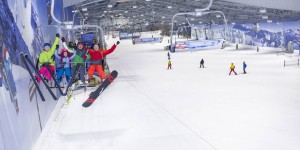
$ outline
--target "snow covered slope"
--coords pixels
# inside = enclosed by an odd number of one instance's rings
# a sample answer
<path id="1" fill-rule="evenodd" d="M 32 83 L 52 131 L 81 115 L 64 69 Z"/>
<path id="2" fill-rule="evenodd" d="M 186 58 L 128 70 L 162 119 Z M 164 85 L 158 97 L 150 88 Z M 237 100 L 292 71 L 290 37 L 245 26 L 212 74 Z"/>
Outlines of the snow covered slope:
<path id="1" fill-rule="evenodd" d="M 300 149 L 300 101 L 299 86 L 300 66 L 294 65 L 283 68 L 284 59 L 295 60 L 299 59 L 297 54 L 276 55 L 276 49 L 261 48 L 258 54 L 255 47 L 244 47 L 240 44 L 240 50 L 235 50 L 235 46 L 228 47 L 223 50 L 218 49 L 187 52 L 171 53 L 171 60 L 174 68 L 167 71 L 167 51 L 162 50 L 167 43 L 166 37 L 162 43 L 141 45 L 132 45 L 131 41 L 122 41 L 113 54 L 109 55 L 107 60 L 111 70 L 117 70 L 119 74 L 118 78 L 101 94 L 91 107 L 84 109 L 81 105 L 88 96 L 89 92 L 85 93 L 81 90 L 75 92 L 70 104 L 57 109 L 58 115 L 54 115 L 49 121 L 34 150 L 140 150 L 211 150 L 215 149 L 222 150 L 281 150 L 285 149 L 294 150 Z M 247 74 L 228 75 L 230 63 L 235 63 L 237 73 L 242 73 L 242 64 L 243 60 L 248 64 Z M 202 57 L 205 61 L 205 68 L 199 68 L 199 63 Z M 114 43 L 116 39 L 110 39 L 108 46 Z"/>

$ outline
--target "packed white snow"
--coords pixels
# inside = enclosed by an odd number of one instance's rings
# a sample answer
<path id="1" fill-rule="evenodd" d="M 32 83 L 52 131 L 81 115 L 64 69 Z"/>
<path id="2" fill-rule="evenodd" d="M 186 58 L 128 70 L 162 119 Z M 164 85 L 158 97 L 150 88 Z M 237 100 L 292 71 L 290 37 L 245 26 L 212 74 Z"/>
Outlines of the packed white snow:
<path id="1" fill-rule="evenodd" d="M 300 67 L 297 63 L 299 55 L 297 50 L 294 54 L 280 53 L 274 48 L 260 48 L 260 52 L 256 52 L 256 47 L 239 45 L 239 50 L 235 50 L 235 45 L 231 45 L 223 49 L 217 49 L 171 53 L 172 69 L 167 71 L 168 56 L 163 47 L 168 45 L 166 37 L 162 43 L 150 44 L 140 44 L 132 45 L 131 40 L 122 40 L 116 51 L 107 57 L 108 62 L 111 70 L 117 70 L 119 75 L 113 82 L 98 98 L 89 108 L 82 108 L 82 104 L 87 98 L 91 90 L 84 93 L 84 90 L 75 91 L 69 105 L 60 106 L 64 103 L 62 98 L 35 146 L 35 150 L 152 150 L 283 150 L 300 150 Z M 235 64 L 238 75 L 229 75 L 231 62 Z M 242 74 L 242 61 L 247 63 L 247 74 Z M 118 39 L 109 39 L 108 46 L 112 45 Z M 200 68 L 200 61 L 203 57 L 205 68 Z M 286 59 L 286 67 L 283 66 Z"/>

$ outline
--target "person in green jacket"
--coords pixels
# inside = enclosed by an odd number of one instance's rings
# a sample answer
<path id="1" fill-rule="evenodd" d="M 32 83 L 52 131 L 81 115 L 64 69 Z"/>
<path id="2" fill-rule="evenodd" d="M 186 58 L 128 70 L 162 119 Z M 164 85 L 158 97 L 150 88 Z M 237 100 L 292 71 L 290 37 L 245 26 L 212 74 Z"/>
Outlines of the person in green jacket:
<path id="1" fill-rule="evenodd" d="M 40 53 L 39 60 L 39 73 L 43 76 L 44 76 L 47 81 L 50 81 L 52 78 L 50 73 L 46 67 L 46 65 L 49 65 L 51 71 L 54 73 L 55 67 L 55 63 L 52 57 L 53 56 L 56 49 L 56 45 L 57 45 L 60 39 L 60 36 L 57 32 L 56 37 L 56 38 L 52 46 L 51 45 L 50 43 L 45 43 L 43 48 L 43 52 Z M 37 74 L 36 76 L 37 82 L 40 83 L 40 78 Z"/>
<path id="2" fill-rule="evenodd" d="M 85 61 L 87 58 L 87 50 L 84 49 L 84 47 L 83 42 L 78 42 L 77 45 L 76 55 L 74 59 L 73 60 L 72 73 L 74 72 L 76 67 L 74 67 L 78 64 L 80 64 L 81 68 L 80 66 L 79 74 L 79 78 L 82 83 L 85 83 L 85 79 L 84 77 L 86 68 Z"/>

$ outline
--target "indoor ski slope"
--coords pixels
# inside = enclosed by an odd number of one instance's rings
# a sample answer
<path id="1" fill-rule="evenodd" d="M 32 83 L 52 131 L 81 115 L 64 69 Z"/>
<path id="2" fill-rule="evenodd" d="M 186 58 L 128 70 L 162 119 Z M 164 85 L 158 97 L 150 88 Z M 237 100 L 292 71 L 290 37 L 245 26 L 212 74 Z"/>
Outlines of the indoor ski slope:
<path id="1" fill-rule="evenodd" d="M 193 52 L 186 52 L 170 53 L 173 66 L 173 70 L 167 70 L 167 51 L 162 50 L 167 43 L 166 37 L 163 43 L 131 45 L 131 41 L 122 40 L 114 53 L 108 56 L 108 61 L 111 70 L 117 70 L 120 74 L 115 80 L 98 98 L 89 108 L 83 108 L 81 105 L 91 92 L 81 90 L 74 92 L 70 105 L 60 106 L 65 102 L 61 99 L 35 147 L 36 150 L 180 150 L 300 150 L 300 92 L 300 67 L 296 65 L 283 67 L 283 60 L 296 64 L 299 55 L 297 50 L 294 54 L 277 55 L 275 49 L 261 48 L 258 54 L 255 47 L 246 47 L 240 46 L 240 50 L 236 50 L 234 45 L 222 50 L 218 49 Z M 231 62 L 235 64 L 238 75 L 228 75 Z M 248 74 L 242 74 L 242 61 L 246 61 Z M 204 57 L 206 68 L 199 69 L 199 62 Z M 107 45 L 109 46 L 117 40 L 111 38 Z"/>

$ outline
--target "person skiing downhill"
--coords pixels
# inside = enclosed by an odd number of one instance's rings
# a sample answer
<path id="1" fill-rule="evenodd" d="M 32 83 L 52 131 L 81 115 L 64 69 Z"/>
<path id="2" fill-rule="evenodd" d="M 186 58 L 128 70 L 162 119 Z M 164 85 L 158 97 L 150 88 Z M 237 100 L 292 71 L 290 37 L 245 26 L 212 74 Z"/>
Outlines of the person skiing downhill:
<path id="1" fill-rule="evenodd" d="M 60 66 L 57 73 L 57 81 L 59 85 L 61 81 L 61 79 L 63 74 L 65 73 L 66 78 L 68 83 L 70 83 L 71 75 L 70 65 L 70 61 L 75 57 L 76 53 L 76 52 L 75 50 L 71 57 L 70 55 L 69 57 L 69 53 L 72 53 L 73 51 L 65 48 L 63 49 L 62 50 L 62 56 L 59 56 L 58 51 L 55 51 L 55 57 L 60 60 Z"/>
<path id="2" fill-rule="evenodd" d="M 200 64 L 200 68 L 203 67 L 204 69 L 204 61 L 205 60 L 201 59 Z"/>
<path id="3" fill-rule="evenodd" d="M 243 61 L 243 68 L 244 74 L 246 74 L 246 70 L 247 64 L 246 65 L 245 61 Z"/>
<path id="4" fill-rule="evenodd" d="M 168 51 L 167 56 L 168 56 L 168 60 L 172 59 L 170 57 L 170 53 Z"/>
<path id="5" fill-rule="evenodd" d="M 52 78 L 50 72 L 47 70 L 46 65 L 49 65 L 51 71 L 54 72 L 55 68 L 55 64 L 53 59 L 52 58 L 53 55 L 55 51 L 57 45 L 60 39 L 60 36 L 57 32 L 56 37 L 56 38 L 52 46 L 51 45 L 50 43 L 45 43 L 43 48 L 43 52 L 40 53 L 39 60 L 39 69 L 40 67 L 39 73 L 44 76 L 47 81 L 50 81 Z M 40 78 L 37 74 L 36 76 L 37 82 L 40 83 Z"/>
<path id="6" fill-rule="evenodd" d="M 168 69 L 172 69 L 171 66 L 172 68 L 172 64 L 170 59 L 169 58 L 168 65 Z"/>
<path id="7" fill-rule="evenodd" d="M 121 42 L 117 41 L 117 43 L 112 46 L 109 50 L 100 50 L 100 44 L 98 43 L 94 45 L 93 49 L 90 49 L 88 52 L 88 53 L 90 56 L 90 60 L 91 64 L 90 65 L 87 73 L 88 75 L 88 80 L 90 81 L 95 71 L 97 71 L 101 80 L 101 83 L 106 77 L 106 76 L 103 70 L 103 61 L 105 56 L 111 53 L 115 50 L 116 46 L 117 45 Z"/>
<path id="8" fill-rule="evenodd" d="M 233 63 L 231 63 L 230 70 L 229 76 L 230 74 L 231 76 L 231 72 L 234 72 L 236 76 L 237 74 L 234 69 L 235 69 L 235 67 Z"/>

